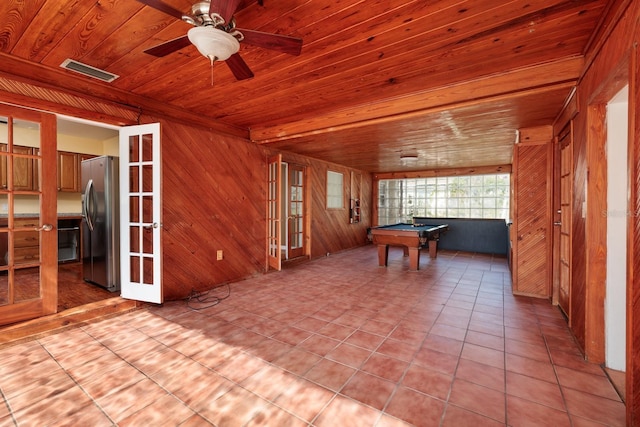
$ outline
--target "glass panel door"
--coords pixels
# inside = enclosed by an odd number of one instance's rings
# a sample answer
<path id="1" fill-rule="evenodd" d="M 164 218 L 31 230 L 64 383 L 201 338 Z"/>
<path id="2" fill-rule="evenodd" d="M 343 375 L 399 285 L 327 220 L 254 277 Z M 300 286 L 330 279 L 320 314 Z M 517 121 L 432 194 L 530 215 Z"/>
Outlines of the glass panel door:
<path id="1" fill-rule="evenodd" d="M 304 255 L 304 219 L 303 215 L 304 199 L 304 171 L 303 167 L 299 165 L 289 164 L 289 192 L 288 231 L 289 244 L 288 251 L 289 258 L 296 258 Z"/>
<path id="2" fill-rule="evenodd" d="M 281 252 L 281 194 L 282 169 L 282 159 L 280 154 L 269 159 L 268 170 L 268 175 L 267 222 L 267 253 L 268 267 L 272 268 L 279 271 L 281 268 L 282 257 Z"/>
<path id="3" fill-rule="evenodd" d="M 120 180 L 121 260 L 121 291 L 124 298 L 156 303 L 163 303 L 161 267 L 161 198 L 160 185 L 161 169 L 160 146 L 160 127 L 159 123 L 126 127 L 120 130 Z"/>
<path id="4" fill-rule="evenodd" d="M 57 234 L 55 230 L 57 197 L 56 190 L 56 120 L 54 115 L 0 105 L 0 324 L 6 324 L 57 312 Z"/>

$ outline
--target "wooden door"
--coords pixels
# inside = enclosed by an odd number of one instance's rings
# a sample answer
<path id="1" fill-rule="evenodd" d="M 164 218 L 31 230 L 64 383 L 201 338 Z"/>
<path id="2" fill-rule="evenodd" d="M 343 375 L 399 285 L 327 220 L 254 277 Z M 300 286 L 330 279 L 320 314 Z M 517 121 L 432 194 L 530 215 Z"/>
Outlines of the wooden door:
<path id="1" fill-rule="evenodd" d="M 268 161 L 268 171 L 267 184 L 268 188 L 267 203 L 267 266 L 276 270 L 281 270 L 282 263 L 281 238 L 281 196 L 282 174 L 282 159 L 281 155 L 272 156 Z"/>
<path id="2" fill-rule="evenodd" d="M 119 145 L 120 191 L 120 240 L 121 290 L 123 298 L 156 303 L 163 303 L 161 233 L 161 182 L 160 123 L 154 123 L 145 125 L 124 127 L 120 131 Z"/>
<path id="3" fill-rule="evenodd" d="M 568 318 L 569 325 L 571 325 L 571 246 L 572 191 L 573 174 L 572 171 L 573 166 L 572 157 L 572 123 L 571 121 L 559 136 L 560 154 L 560 234 L 559 263 L 558 304 Z"/>
<path id="4" fill-rule="evenodd" d="M 0 151 L 3 186 L 0 191 L 0 324 L 8 324 L 54 313 L 57 309 L 57 236 L 56 147 L 56 116 L 0 104 L 0 143 L 6 144 L 5 150 Z M 27 186 L 15 176 L 22 176 L 25 168 L 38 168 L 41 182 Z M 28 208 L 32 210 L 34 221 L 22 221 L 16 218 L 18 212 Z M 24 245 L 29 245 L 29 256 L 24 254 Z"/>
<path id="5" fill-rule="evenodd" d="M 551 127 L 521 129 L 521 138 L 514 150 L 514 208 L 513 274 L 512 289 L 515 294 L 548 298 L 551 294 L 552 235 L 551 230 L 552 219 L 551 215 L 552 149 L 551 141 L 552 137 Z"/>
<path id="6" fill-rule="evenodd" d="M 288 181 L 289 185 L 288 198 L 288 256 L 290 259 L 299 257 L 304 255 L 304 167 L 299 165 L 288 164 Z"/>

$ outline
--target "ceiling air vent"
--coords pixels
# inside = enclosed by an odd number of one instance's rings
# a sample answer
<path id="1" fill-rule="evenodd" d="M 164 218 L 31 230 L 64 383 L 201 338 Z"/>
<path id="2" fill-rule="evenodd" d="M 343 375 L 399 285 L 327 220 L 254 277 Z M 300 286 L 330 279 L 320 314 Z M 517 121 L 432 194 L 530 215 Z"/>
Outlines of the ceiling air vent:
<path id="1" fill-rule="evenodd" d="M 119 76 L 105 71 L 71 59 L 66 59 L 60 66 L 63 68 L 74 71 L 87 76 L 101 80 L 107 82 L 111 82 L 119 77 Z"/>

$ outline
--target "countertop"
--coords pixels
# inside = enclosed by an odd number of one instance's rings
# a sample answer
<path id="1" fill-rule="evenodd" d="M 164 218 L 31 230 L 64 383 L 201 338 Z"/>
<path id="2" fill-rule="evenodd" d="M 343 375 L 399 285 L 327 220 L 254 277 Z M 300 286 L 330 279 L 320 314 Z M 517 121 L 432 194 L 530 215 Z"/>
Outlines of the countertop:
<path id="1" fill-rule="evenodd" d="M 57 216 L 59 218 L 80 219 L 82 218 L 82 214 L 80 213 L 58 213 Z M 35 218 L 39 217 L 39 213 L 19 213 L 21 214 L 16 214 L 15 213 L 14 218 Z M 7 218 L 7 214 L 0 214 L 0 218 Z"/>

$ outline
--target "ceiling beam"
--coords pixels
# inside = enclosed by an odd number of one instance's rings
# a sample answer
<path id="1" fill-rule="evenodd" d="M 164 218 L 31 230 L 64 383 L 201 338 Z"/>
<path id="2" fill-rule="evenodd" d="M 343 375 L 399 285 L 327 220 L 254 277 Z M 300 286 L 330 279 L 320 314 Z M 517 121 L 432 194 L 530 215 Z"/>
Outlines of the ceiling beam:
<path id="1" fill-rule="evenodd" d="M 584 57 L 572 57 L 561 60 L 487 76 L 470 81 L 383 100 L 378 102 L 355 106 L 308 119 L 271 126 L 255 127 L 250 130 L 250 138 L 254 143 L 264 144 L 288 140 L 301 137 L 326 133 L 341 129 L 355 128 L 430 114 L 434 112 L 502 99 L 509 98 L 566 87 L 569 88 L 575 85 L 584 64 Z"/>
<path id="2" fill-rule="evenodd" d="M 51 94 L 56 92 L 95 101 L 97 103 L 111 103 L 115 106 L 127 110 L 134 110 L 141 114 L 174 119 L 182 122 L 207 128 L 224 134 L 248 139 L 249 135 L 248 130 L 209 118 L 169 105 L 119 89 L 107 83 L 95 82 L 67 71 L 55 69 L 0 52 L 0 77 L 41 88 L 48 92 L 45 96 L 45 100 L 52 97 L 59 100 L 61 106 L 65 105 L 63 101 L 65 97 Z"/>

